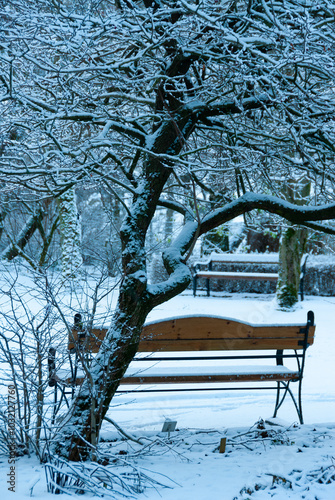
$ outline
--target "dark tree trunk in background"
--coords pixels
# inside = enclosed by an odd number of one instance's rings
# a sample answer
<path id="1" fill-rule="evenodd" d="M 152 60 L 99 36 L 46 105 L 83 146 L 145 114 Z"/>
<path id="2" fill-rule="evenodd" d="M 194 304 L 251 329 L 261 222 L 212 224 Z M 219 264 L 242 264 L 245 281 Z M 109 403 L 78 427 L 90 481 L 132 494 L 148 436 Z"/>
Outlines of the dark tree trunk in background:
<path id="1" fill-rule="evenodd" d="M 280 242 L 279 259 L 279 277 L 277 287 L 277 300 L 279 307 L 286 310 L 293 307 L 298 301 L 299 288 L 301 268 L 301 260 L 307 241 L 307 229 L 305 228 L 291 226 L 283 231 Z"/>
<path id="2" fill-rule="evenodd" d="M 302 227 L 290 226 L 283 230 L 280 241 L 279 256 L 279 276 L 276 294 L 279 307 L 285 310 L 292 308 L 299 301 L 299 288 L 301 269 L 301 260 L 306 247 L 308 235 L 308 230 Z M 298 205 L 303 205 L 309 197 L 311 185 L 309 179 L 303 177 L 297 181 L 291 180 L 285 184 L 284 193 L 287 200 Z"/>

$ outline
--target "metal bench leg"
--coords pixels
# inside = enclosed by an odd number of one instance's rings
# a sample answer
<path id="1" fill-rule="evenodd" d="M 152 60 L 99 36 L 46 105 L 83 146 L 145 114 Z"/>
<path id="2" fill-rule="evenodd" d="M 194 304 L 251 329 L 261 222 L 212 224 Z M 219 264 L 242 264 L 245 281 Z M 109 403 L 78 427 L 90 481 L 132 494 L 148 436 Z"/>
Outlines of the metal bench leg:
<path id="1" fill-rule="evenodd" d="M 300 420 L 301 425 L 302 424 L 304 423 L 303 419 L 302 406 L 302 377 L 299 381 L 298 396 L 298 405 L 299 409 L 297 409 Z"/>
<path id="2" fill-rule="evenodd" d="M 278 409 L 279 409 L 280 393 L 280 382 L 277 382 L 277 388 L 276 399 L 275 408 L 273 416 L 274 419 L 277 415 Z"/>
<path id="3" fill-rule="evenodd" d="M 289 386 L 290 381 L 286 382 L 277 382 L 277 392 L 275 408 L 274 412 L 273 417 L 276 417 L 279 409 L 282 405 L 286 397 L 287 393 L 290 395 L 296 409 L 300 424 L 303 424 L 302 406 L 301 393 L 301 379 L 299 382 L 298 400 L 298 404 Z M 281 383 L 284 391 L 284 393 L 280 400 Z"/>
<path id="4" fill-rule="evenodd" d="M 291 397 L 296 409 L 298 416 L 300 424 L 304 424 L 303 419 L 301 403 L 301 397 L 299 397 L 298 404 L 290 388 L 288 388 L 288 391 Z"/>

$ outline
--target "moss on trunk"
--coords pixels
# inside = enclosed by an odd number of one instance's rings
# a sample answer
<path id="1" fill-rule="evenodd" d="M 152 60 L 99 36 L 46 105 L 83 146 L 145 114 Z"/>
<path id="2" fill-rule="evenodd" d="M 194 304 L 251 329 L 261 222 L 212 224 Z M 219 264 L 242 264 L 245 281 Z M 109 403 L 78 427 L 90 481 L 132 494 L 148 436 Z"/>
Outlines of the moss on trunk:
<path id="1" fill-rule="evenodd" d="M 296 226 L 290 226 L 282 232 L 279 251 L 279 277 L 277 285 L 277 301 L 280 308 L 286 310 L 291 309 L 298 301 L 300 278 L 301 270 L 300 265 L 302 256 L 305 250 L 308 234 L 307 228 Z M 305 204 L 309 197 L 311 186 L 310 180 L 303 175 L 300 179 L 288 179 L 284 186 L 283 193 L 287 200 L 298 205 Z"/>
<path id="2" fill-rule="evenodd" d="M 279 255 L 279 277 L 277 287 L 277 300 L 279 307 L 286 310 L 293 307 L 298 301 L 300 277 L 301 270 L 300 267 L 301 258 L 303 254 L 307 239 L 307 229 L 298 227 L 291 226 L 284 230 L 281 237 Z"/>

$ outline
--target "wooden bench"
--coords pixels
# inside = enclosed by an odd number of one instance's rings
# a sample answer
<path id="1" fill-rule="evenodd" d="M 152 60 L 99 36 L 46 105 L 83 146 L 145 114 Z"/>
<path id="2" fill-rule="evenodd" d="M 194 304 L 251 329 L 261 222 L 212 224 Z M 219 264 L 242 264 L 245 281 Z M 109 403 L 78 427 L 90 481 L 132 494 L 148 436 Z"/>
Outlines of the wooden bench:
<path id="1" fill-rule="evenodd" d="M 309 311 L 306 324 L 292 325 L 254 325 L 226 318 L 198 315 L 167 319 L 146 324 L 143 329 L 137 356 L 130 366 L 120 384 L 138 386 L 123 392 L 146 391 L 144 392 L 179 390 L 233 390 L 235 382 L 252 382 L 258 385 L 251 389 L 276 389 L 275 417 L 287 394 L 293 399 L 300 423 L 303 423 L 301 388 L 305 363 L 306 349 L 313 344 L 315 328 L 314 323 L 314 313 Z M 49 385 L 54 387 L 55 395 L 53 420 L 63 400 L 67 401 L 68 393 L 73 397 L 76 385 L 81 384 L 84 378 L 84 373 L 78 363 L 83 354 L 93 354 L 97 352 L 105 336 L 107 329 L 95 328 L 89 333 L 82 327 L 81 318 L 77 313 L 68 343 L 69 352 L 73 353 L 75 358 L 68 370 L 56 370 L 55 349 L 51 348 L 49 354 Z M 297 399 L 292 394 L 290 382 L 298 382 Z M 177 388 L 175 384 L 193 384 L 192 388 Z M 284 361 L 294 362 L 294 369 L 284 366 Z M 161 384 L 172 384 L 172 388 L 161 388 Z M 266 386 L 265 382 L 276 382 L 276 386 Z M 210 388 L 199 387 L 204 383 L 211 383 Z M 232 383 L 233 387 L 222 387 L 222 383 Z M 61 399 L 57 400 L 57 390 L 61 390 Z"/>
<path id="2" fill-rule="evenodd" d="M 210 296 L 210 279 L 216 279 L 221 280 L 268 281 L 277 282 L 278 278 L 278 272 L 259 272 L 221 271 L 213 270 L 213 265 L 234 265 L 241 264 L 251 266 L 258 266 L 263 265 L 270 266 L 279 265 L 279 255 L 274 253 L 272 254 L 220 254 L 213 252 L 208 259 L 193 263 L 193 295 L 196 296 L 198 280 L 200 278 L 205 278 L 206 282 L 207 296 Z M 302 258 L 299 291 L 302 302 L 304 299 L 304 278 L 306 270 L 307 255 Z M 201 269 L 204 265 L 208 269 Z"/>

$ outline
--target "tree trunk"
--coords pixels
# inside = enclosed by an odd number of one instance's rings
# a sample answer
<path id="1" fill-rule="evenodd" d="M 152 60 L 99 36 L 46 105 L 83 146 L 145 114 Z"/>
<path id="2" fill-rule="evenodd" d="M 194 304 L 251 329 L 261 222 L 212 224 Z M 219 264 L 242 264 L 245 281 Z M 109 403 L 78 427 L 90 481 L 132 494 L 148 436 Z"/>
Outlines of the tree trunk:
<path id="1" fill-rule="evenodd" d="M 298 302 L 298 298 L 300 278 L 300 264 L 306 243 L 307 239 L 307 229 L 305 228 L 291 226 L 283 231 L 280 242 L 279 259 L 279 277 L 277 285 L 277 301 L 280 308 L 286 310 L 291 308 Z"/>
<path id="2" fill-rule="evenodd" d="M 80 244 L 80 228 L 78 220 L 78 216 L 75 197 L 75 192 L 74 188 L 71 188 L 62 195 L 58 200 L 60 224 L 59 223 L 61 238 L 62 262 L 62 272 L 64 277 L 69 278 L 74 278 L 77 276 L 79 269 L 82 264 L 82 260 Z"/>
<path id="3" fill-rule="evenodd" d="M 283 231 L 280 241 L 279 258 L 279 276 L 276 293 L 278 305 L 281 309 L 288 310 L 292 308 L 298 301 L 300 277 L 301 270 L 300 267 L 301 259 L 307 243 L 308 232 L 306 228 L 294 226 L 291 226 Z M 304 176 L 300 179 L 291 179 L 286 182 L 283 192 L 287 200 L 298 205 L 305 204 L 310 194 L 311 184 L 309 179 Z"/>
<path id="4" fill-rule="evenodd" d="M 93 360 L 90 369 L 90 373 L 82 385 L 69 413 L 70 417 L 61 431 L 62 440 L 56 443 L 55 452 L 73 461 L 84 460 L 95 455 L 95 451 L 93 447 L 98 440 L 102 421 L 108 409 L 111 400 L 129 364 L 136 353 L 140 335 L 147 311 L 140 306 L 134 311 L 135 298 L 140 298 L 142 291 L 138 288 L 133 291 L 135 297 L 131 297 L 132 293 L 129 289 L 124 298 L 132 305 L 133 313 L 123 314 L 119 310 L 115 313 L 113 328 L 107 333 L 104 344 L 97 355 Z M 139 299 L 137 304 L 142 304 Z M 91 444 L 92 448 L 86 444 Z"/>
<path id="5" fill-rule="evenodd" d="M 171 282 L 163 294 L 159 287 L 152 293 L 147 283 L 145 238 L 154 214 L 162 191 L 171 173 L 167 165 L 153 155 L 144 164 L 144 178 L 133 198 L 132 207 L 123 224 L 120 233 L 122 245 L 122 267 L 123 277 L 121 282 L 117 307 L 113 317 L 111 329 L 107 332 L 104 342 L 92 362 L 88 373 L 56 437 L 54 451 L 70 460 L 79 461 L 94 456 L 92 442 L 98 442 L 102 421 L 123 376 L 136 353 L 143 325 L 150 310 L 158 304 L 184 290 L 190 281 L 190 273 L 187 267 L 184 276 L 179 273 L 177 278 Z M 164 122 L 156 133 L 155 141 L 152 148 L 154 152 L 176 154 L 181 150 L 183 143 L 178 139 L 181 132 L 186 139 L 193 130 L 192 113 L 181 116 L 177 125 L 175 119 Z M 168 272 L 172 274 L 175 261 L 179 261 L 174 252 L 171 259 L 167 259 Z M 96 410 L 93 416 L 92 403 Z"/>

